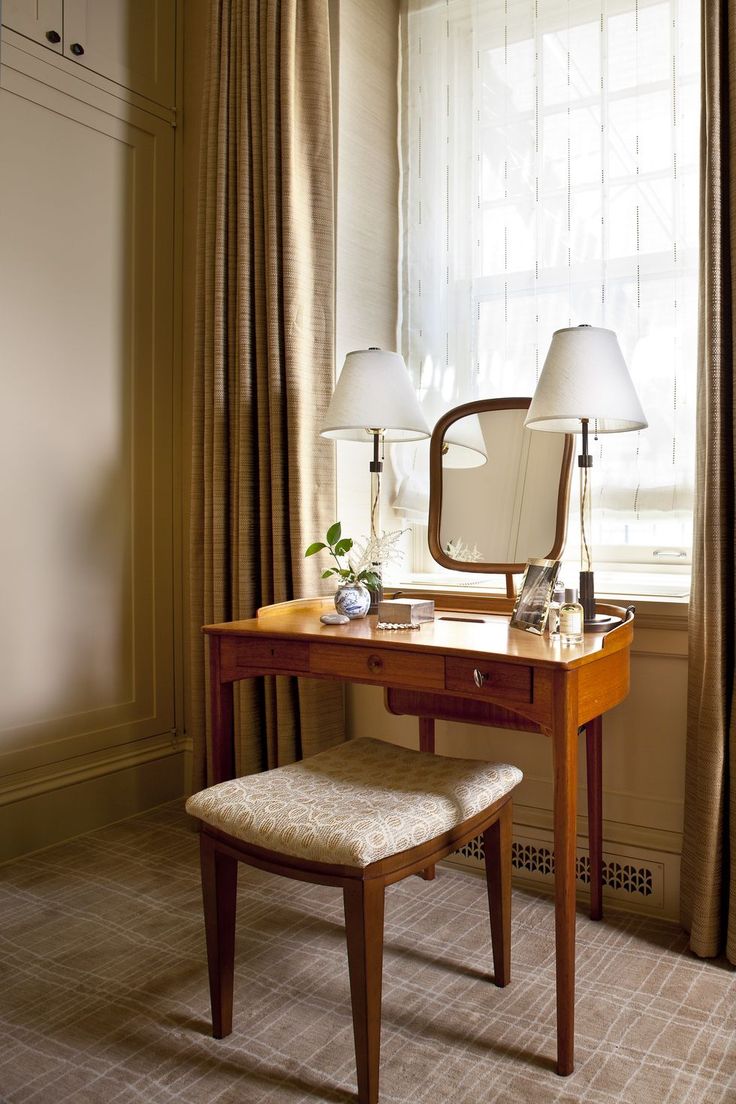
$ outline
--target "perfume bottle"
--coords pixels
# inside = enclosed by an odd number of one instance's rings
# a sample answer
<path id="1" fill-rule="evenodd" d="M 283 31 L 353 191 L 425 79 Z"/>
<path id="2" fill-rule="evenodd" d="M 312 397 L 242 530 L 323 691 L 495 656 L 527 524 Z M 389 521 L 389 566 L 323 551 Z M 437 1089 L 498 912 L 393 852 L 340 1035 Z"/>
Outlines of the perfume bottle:
<path id="1" fill-rule="evenodd" d="M 578 591 L 574 588 L 565 588 L 564 601 L 560 608 L 559 617 L 559 625 L 560 643 L 567 645 L 583 643 L 584 610 L 578 599 Z"/>
<path id="2" fill-rule="evenodd" d="M 560 608 L 565 599 L 565 589 L 563 583 L 557 583 L 549 606 L 547 626 L 550 638 L 556 641 L 559 639 L 560 627 Z"/>

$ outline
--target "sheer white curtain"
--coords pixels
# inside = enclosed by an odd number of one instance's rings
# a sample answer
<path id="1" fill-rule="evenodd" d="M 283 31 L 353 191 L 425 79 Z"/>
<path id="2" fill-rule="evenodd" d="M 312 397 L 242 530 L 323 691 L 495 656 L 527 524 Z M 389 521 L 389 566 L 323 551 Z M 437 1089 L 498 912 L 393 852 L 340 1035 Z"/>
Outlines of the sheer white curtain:
<path id="1" fill-rule="evenodd" d="M 402 128 L 403 182 L 403 349 L 417 386 L 445 406 L 477 397 L 533 393 L 554 329 L 585 322 L 615 329 L 649 421 L 648 431 L 599 438 L 594 444 L 594 538 L 598 557 L 653 562 L 655 551 L 689 551 L 693 484 L 698 212 L 699 3 L 690 0 L 404 0 Z"/>

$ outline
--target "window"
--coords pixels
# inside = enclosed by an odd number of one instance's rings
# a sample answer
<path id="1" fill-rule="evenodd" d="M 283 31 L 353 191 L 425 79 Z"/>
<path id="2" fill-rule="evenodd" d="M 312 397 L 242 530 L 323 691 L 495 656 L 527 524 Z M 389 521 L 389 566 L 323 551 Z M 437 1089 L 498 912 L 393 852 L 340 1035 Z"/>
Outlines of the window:
<path id="1" fill-rule="evenodd" d="M 406 0 L 403 28 L 402 82 L 403 222 L 403 350 L 417 387 L 435 411 L 478 397 L 533 393 L 554 329 L 585 322 L 615 330 L 649 423 L 647 431 L 601 437 L 594 443 L 593 547 L 596 562 L 668 563 L 689 561 L 692 519 L 698 256 L 699 4 L 688 0 Z"/>

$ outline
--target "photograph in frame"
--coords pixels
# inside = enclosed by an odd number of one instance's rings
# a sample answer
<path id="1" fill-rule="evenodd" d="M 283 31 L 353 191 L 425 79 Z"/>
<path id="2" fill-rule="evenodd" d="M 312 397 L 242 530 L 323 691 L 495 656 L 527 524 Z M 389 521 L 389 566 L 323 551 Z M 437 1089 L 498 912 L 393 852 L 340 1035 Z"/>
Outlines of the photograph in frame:
<path id="1" fill-rule="evenodd" d="M 539 635 L 544 633 L 551 601 L 560 568 L 560 560 L 533 559 L 528 561 L 514 606 L 510 623 L 511 627 L 516 628 Z"/>

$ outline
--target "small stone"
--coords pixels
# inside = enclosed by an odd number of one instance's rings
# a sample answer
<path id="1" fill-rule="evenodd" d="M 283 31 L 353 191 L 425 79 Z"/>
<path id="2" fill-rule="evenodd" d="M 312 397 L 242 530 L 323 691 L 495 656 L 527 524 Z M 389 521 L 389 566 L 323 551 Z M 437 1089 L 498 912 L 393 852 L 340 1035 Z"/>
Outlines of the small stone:
<path id="1" fill-rule="evenodd" d="M 321 615 L 320 620 L 323 623 L 329 625 L 339 625 L 349 623 L 350 618 L 343 614 L 336 612 L 330 612 Z"/>

